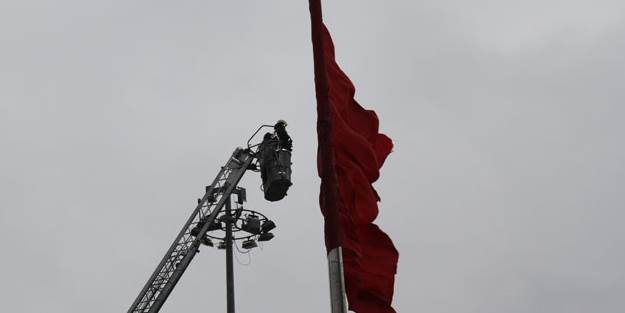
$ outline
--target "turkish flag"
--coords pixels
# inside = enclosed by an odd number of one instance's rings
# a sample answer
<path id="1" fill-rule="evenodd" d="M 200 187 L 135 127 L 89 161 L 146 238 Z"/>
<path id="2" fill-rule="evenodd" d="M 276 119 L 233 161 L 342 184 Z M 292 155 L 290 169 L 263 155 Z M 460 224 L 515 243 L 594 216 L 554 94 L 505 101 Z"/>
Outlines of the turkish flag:
<path id="1" fill-rule="evenodd" d="M 321 8 L 319 0 L 309 0 L 310 6 L 318 118 L 317 127 L 319 144 L 318 149 L 318 171 L 321 178 L 320 205 L 325 221 L 325 231 L 326 247 L 328 252 L 340 246 L 343 252 L 345 287 L 350 310 L 360 313 L 383 313 L 396 312 L 391 306 L 398 258 L 398 253 L 389 237 L 373 223 L 378 214 L 378 202 L 380 198 L 371 184 L 379 178 L 380 169 L 393 147 L 391 139 L 378 131 L 379 122 L 375 111 L 365 109 L 354 100 L 355 89 L 351 81 L 335 62 L 334 47 L 331 37 L 321 18 Z"/>

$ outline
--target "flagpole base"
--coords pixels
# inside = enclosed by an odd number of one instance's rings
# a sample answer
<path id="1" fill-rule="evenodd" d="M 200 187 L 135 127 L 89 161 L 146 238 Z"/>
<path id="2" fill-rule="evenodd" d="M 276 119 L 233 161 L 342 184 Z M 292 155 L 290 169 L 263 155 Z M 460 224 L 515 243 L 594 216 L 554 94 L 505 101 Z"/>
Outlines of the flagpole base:
<path id="1" fill-rule="evenodd" d="M 330 251 L 328 255 L 329 276 L 331 308 L 331 313 L 348 313 L 346 299 L 343 266 L 342 247 L 338 247 Z"/>

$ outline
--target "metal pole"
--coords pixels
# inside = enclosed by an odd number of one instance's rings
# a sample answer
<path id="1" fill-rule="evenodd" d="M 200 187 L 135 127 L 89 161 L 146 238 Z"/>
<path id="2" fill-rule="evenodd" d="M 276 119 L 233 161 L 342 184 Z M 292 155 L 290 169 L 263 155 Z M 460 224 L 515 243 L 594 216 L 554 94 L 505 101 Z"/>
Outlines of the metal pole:
<path id="1" fill-rule="evenodd" d="M 225 237 L 226 245 L 226 269 L 227 291 L 227 313 L 235 313 L 234 290 L 234 283 L 233 260 L 233 252 L 232 227 L 232 223 L 229 217 L 231 216 L 231 199 L 229 195 L 226 201 L 226 207 L 225 212 L 228 217 L 226 220 L 226 239 Z"/>
<path id="2" fill-rule="evenodd" d="M 339 246 L 330 251 L 328 255 L 329 275 L 330 288 L 331 308 L 331 313 L 347 313 L 347 302 L 345 296 L 345 289 L 343 265 L 342 248 Z"/>

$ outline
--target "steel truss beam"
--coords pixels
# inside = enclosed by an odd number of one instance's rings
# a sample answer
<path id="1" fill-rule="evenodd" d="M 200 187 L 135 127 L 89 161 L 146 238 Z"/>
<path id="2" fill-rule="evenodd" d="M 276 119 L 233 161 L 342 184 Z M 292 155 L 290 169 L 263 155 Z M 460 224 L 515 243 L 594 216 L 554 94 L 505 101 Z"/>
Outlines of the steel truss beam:
<path id="1" fill-rule="evenodd" d="M 227 162 L 222 168 L 210 186 L 206 186 L 206 192 L 202 198 L 198 200 L 198 204 L 193 212 L 136 299 L 129 309 L 127 313 L 155 313 L 159 311 L 197 252 L 201 243 L 201 239 L 206 233 L 218 214 L 223 208 L 226 201 L 230 201 L 230 197 L 232 193 L 238 194 L 240 198 L 239 189 L 235 189 L 240 180 L 254 159 L 254 153 L 249 149 L 237 148 Z M 199 233 L 195 237 L 191 233 L 191 229 L 198 225 L 203 225 Z"/>

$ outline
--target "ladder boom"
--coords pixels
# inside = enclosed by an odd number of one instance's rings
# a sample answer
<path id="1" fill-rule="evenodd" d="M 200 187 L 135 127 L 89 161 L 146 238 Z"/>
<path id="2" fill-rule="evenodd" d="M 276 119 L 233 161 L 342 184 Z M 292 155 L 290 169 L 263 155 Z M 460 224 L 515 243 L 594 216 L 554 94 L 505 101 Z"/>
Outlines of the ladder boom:
<path id="1" fill-rule="evenodd" d="M 198 204 L 157 267 L 129 309 L 127 313 L 154 313 L 158 312 L 198 251 L 202 237 L 207 233 L 208 229 L 224 206 L 225 202 L 230 200 L 231 194 L 254 159 L 254 153 L 249 149 L 237 148 L 215 178 L 211 185 L 207 186 L 204 196 L 198 200 Z M 196 234 L 191 234 L 191 230 L 198 225 L 202 225 L 201 230 Z"/>

